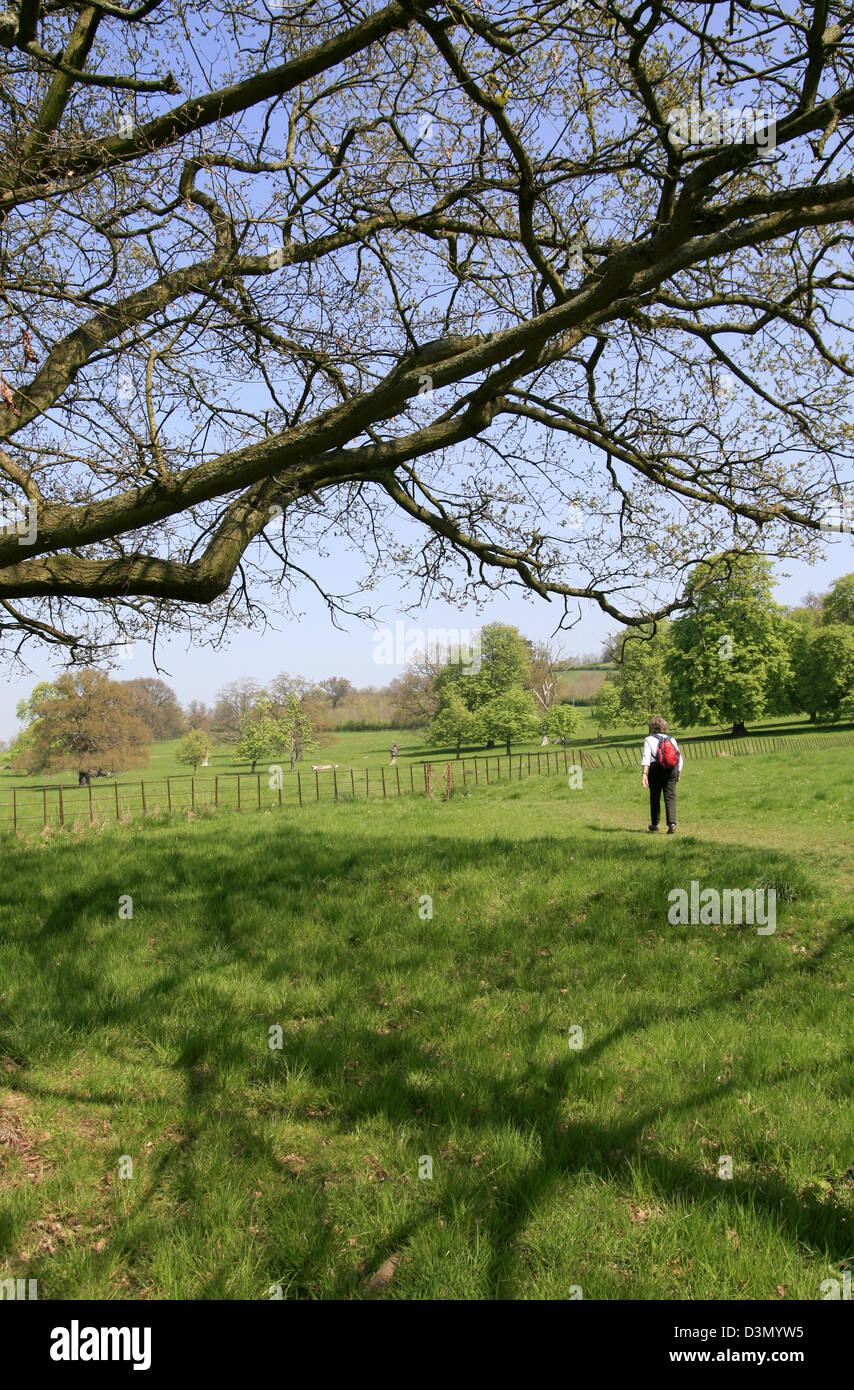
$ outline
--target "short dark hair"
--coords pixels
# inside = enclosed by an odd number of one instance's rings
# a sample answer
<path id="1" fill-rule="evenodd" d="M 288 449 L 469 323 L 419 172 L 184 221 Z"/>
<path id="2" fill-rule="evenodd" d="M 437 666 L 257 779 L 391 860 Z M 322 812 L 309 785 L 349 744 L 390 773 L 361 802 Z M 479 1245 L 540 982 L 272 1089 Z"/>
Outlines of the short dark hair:
<path id="1" fill-rule="evenodd" d="M 663 734 L 667 732 L 668 728 L 667 721 L 660 716 L 656 716 L 649 721 L 649 730 L 650 734 Z"/>

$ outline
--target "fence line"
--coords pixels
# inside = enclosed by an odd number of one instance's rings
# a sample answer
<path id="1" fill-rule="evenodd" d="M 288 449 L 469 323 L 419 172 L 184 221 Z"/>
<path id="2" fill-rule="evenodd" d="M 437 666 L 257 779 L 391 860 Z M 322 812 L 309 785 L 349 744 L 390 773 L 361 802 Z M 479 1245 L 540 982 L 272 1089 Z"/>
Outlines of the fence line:
<path id="1" fill-rule="evenodd" d="M 102 785 L 42 785 L 11 788 L 11 800 L 0 799 L 0 829 L 92 824 L 152 813 L 213 808 L 269 810 L 276 806 L 303 806 L 306 800 L 302 769 L 292 774 L 243 773 L 217 774 L 211 779 L 182 776 L 142 779 L 132 782 L 107 781 Z M 426 762 L 409 764 L 409 787 L 401 786 L 400 767 L 394 764 L 395 776 L 387 780 L 385 766 L 373 772 L 366 768 L 364 790 L 353 769 L 345 769 L 339 782 L 336 769 L 314 770 L 314 801 L 342 802 L 363 799 L 396 799 L 405 795 L 450 796 L 456 786 L 482 785 L 581 770 L 640 765 L 640 751 L 631 748 L 597 746 L 591 749 L 542 749 L 529 753 L 480 755 L 437 764 Z M 803 749 L 810 751 L 854 745 L 854 734 L 792 736 L 762 736 L 714 741 L 686 740 L 679 745 L 687 761 Z M 422 769 L 416 788 L 416 766 Z"/>

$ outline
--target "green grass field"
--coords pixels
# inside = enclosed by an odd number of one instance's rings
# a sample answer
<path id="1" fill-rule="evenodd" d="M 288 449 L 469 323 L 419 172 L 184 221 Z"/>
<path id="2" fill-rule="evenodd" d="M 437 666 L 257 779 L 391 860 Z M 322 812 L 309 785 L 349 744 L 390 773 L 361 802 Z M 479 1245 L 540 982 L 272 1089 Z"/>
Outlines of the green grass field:
<path id="1" fill-rule="evenodd" d="M 0 906 L 0 1276 L 38 1278 L 40 1298 L 229 1299 L 374 1297 L 369 1278 L 383 1268 L 385 1298 L 552 1299 L 580 1288 L 585 1299 L 819 1299 L 821 1282 L 851 1267 L 854 1182 L 852 875 L 849 811 L 854 749 L 828 757 L 800 751 L 692 764 L 679 786 L 679 836 L 651 836 L 635 770 L 590 770 L 577 790 L 560 775 L 440 797 L 166 818 L 24 845 L 6 834 Z M 667 893 L 694 880 L 721 888 L 777 887 L 776 932 L 760 936 L 754 926 L 670 925 Z"/>
<path id="2" fill-rule="evenodd" d="M 260 761 L 253 775 L 250 763 L 237 757 L 234 744 L 213 747 L 207 768 L 200 767 L 195 778 L 177 759 L 179 740 L 152 744 L 146 766 L 123 771 L 118 777 L 95 778 L 91 787 L 77 787 L 75 775 L 67 771 L 26 777 L 11 770 L 0 771 L 0 831 L 13 828 L 30 838 L 53 833 L 53 829 L 128 820 L 159 810 L 196 810 L 206 805 L 238 809 L 293 805 L 315 798 L 322 801 L 393 796 L 424 784 L 424 763 L 430 763 L 438 780 L 447 762 L 456 763 L 456 748 L 437 746 L 415 730 L 322 734 L 319 746 L 291 771 L 286 764 L 279 774 L 267 760 Z M 629 750 L 638 757 L 644 732 L 636 727 L 612 730 L 598 743 L 591 711 L 581 706 L 578 733 L 567 748 L 567 761 L 574 748 Z M 852 738 L 852 725 L 820 726 L 789 718 L 752 726 L 751 737 L 782 736 L 795 748 L 802 737 L 820 732 L 843 745 Z M 688 741 L 728 744 L 728 732 L 690 729 L 680 732 L 689 754 Z M 504 745 L 492 749 L 493 775 L 508 776 Z M 513 757 L 540 754 L 540 740 L 513 745 Z M 483 767 L 484 744 L 461 749 L 463 761 L 479 756 Z M 396 768 L 390 768 L 390 747 L 395 740 L 401 747 Z M 334 766 L 338 770 L 313 773 L 312 764 Z M 551 744 L 552 759 L 561 753 L 559 745 Z M 495 760 L 505 758 L 503 775 Z"/>

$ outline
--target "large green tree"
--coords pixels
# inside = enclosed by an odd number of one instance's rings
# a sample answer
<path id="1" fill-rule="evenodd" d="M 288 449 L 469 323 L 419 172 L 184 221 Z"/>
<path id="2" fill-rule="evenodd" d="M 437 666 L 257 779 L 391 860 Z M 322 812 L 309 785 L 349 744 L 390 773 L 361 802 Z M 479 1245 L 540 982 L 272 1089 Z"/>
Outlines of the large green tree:
<path id="1" fill-rule="evenodd" d="M 683 724 L 729 724 L 734 735 L 746 734 L 746 721 L 760 717 L 774 707 L 790 676 L 790 658 L 785 633 L 785 616 L 772 597 L 772 566 L 763 556 L 746 556 L 733 560 L 722 559 L 710 567 L 698 567 L 687 586 L 691 604 L 688 614 L 672 622 L 670 647 L 667 659 L 674 716 Z"/>
<path id="2" fill-rule="evenodd" d="M 821 621 L 825 624 L 846 624 L 854 627 L 854 573 L 849 573 L 836 580 L 831 586 L 829 592 L 825 595 L 821 611 Z"/>
<path id="3" fill-rule="evenodd" d="M 253 774 L 259 761 L 287 757 L 292 771 L 296 762 L 317 745 L 311 720 L 296 692 L 291 692 L 277 708 L 269 699 L 261 698 L 241 717 L 240 740 L 236 749 L 237 756 L 250 761 Z"/>
<path id="4" fill-rule="evenodd" d="M 507 755 L 511 755 L 511 741 L 528 741 L 536 736 L 542 724 L 542 716 L 538 712 L 530 693 L 518 687 L 510 687 L 482 706 L 478 712 L 489 741 L 504 743 Z"/>
<path id="5" fill-rule="evenodd" d="M 166 682 L 154 677 L 141 677 L 122 683 L 129 692 L 132 710 L 150 730 L 154 741 L 170 740 L 179 736 L 185 728 L 186 720 L 174 692 Z"/>
<path id="6" fill-rule="evenodd" d="M 85 655 L 94 644 L 258 615 L 261 605 L 285 607 L 295 586 L 316 582 L 335 611 L 347 602 L 324 581 L 331 549 L 353 567 L 346 589 L 366 594 L 388 574 L 411 591 L 468 600 L 510 584 L 555 601 L 561 617 L 586 600 L 617 621 L 644 623 L 677 608 L 687 567 L 721 550 L 801 553 L 851 483 L 849 259 L 854 238 L 854 49 L 848 0 L 694 0 L 681 4 L 564 0 L 372 0 L 372 4 L 213 0 L 206 5 L 15 0 L 0 14 L 0 195 L 3 361 L 0 382 L 0 499 L 10 520 L 0 538 L 0 629 L 8 651 L 31 635 Z"/>
<path id="7" fill-rule="evenodd" d="M 123 684 L 110 680 L 101 670 L 85 669 L 64 673 L 55 681 L 52 695 L 36 704 L 27 744 L 18 754 L 15 765 L 30 772 L 71 768 L 88 775 L 99 769 L 116 772 L 147 764 L 151 732 L 135 714 L 132 698 Z"/>
<path id="8" fill-rule="evenodd" d="M 804 639 L 798 647 L 794 665 L 793 686 L 797 708 L 808 713 L 811 721 L 834 720 L 840 716 L 840 710 L 847 696 L 854 692 L 854 626 L 836 623 L 805 631 Z"/>
<path id="9" fill-rule="evenodd" d="M 182 764 L 190 766 L 194 776 L 200 763 L 203 763 L 208 754 L 209 748 L 209 742 L 207 734 L 200 729 L 190 728 L 180 741 L 176 756 L 177 761 Z"/>
<path id="10" fill-rule="evenodd" d="M 606 731 L 615 726 L 621 721 L 622 713 L 620 691 L 612 677 L 607 677 L 602 683 L 593 698 L 592 705 L 594 719 L 600 729 Z"/>
<path id="11" fill-rule="evenodd" d="M 577 733 L 579 725 L 579 715 L 577 709 L 569 704 L 556 704 L 550 708 L 546 717 L 546 729 L 548 734 L 554 741 L 562 744 L 565 748 L 567 744 Z"/>
<path id="12" fill-rule="evenodd" d="M 528 680 L 531 657 L 530 645 L 515 626 L 496 622 L 484 626 L 468 649 L 463 645 L 437 673 L 434 684 L 440 710 L 452 691 L 457 693 L 469 709 L 476 710 L 510 689 L 522 689 Z"/>
<path id="13" fill-rule="evenodd" d="M 670 643 L 670 626 L 665 620 L 658 624 L 655 632 L 641 630 L 638 634 L 629 633 L 617 648 L 618 663 L 611 677 L 620 697 L 620 707 L 626 723 L 644 725 L 656 714 L 669 719 L 671 707 L 670 677 L 667 662 Z"/>
<path id="14" fill-rule="evenodd" d="M 457 759 L 461 754 L 462 743 L 471 744 L 482 741 L 484 730 L 484 723 L 481 711 L 470 710 L 457 691 L 452 689 L 449 694 L 446 702 L 433 718 L 430 728 L 431 739 L 435 742 L 455 745 Z"/>

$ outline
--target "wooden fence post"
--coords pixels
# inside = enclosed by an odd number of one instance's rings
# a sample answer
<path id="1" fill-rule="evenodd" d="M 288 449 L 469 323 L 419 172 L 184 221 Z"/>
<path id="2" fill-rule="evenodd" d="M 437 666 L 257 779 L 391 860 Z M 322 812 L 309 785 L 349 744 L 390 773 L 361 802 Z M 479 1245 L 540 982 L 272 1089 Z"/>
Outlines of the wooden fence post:
<path id="1" fill-rule="evenodd" d="M 171 784 L 171 779 L 167 776 L 167 791 L 168 809 L 171 814 L 172 811 Z"/>
<path id="2" fill-rule="evenodd" d="M 365 772 L 366 798 L 370 797 L 369 796 L 369 771 L 366 767 Z"/>
<path id="3" fill-rule="evenodd" d="M 410 774 L 411 792 L 415 793 L 414 792 L 414 765 L 410 762 Z"/>
<path id="4" fill-rule="evenodd" d="M 215 806 L 218 806 L 218 774 L 215 778 Z"/>
<path id="5" fill-rule="evenodd" d="M 337 773 L 333 768 L 333 781 L 334 799 L 337 803 L 338 800 Z"/>
<path id="6" fill-rule="evenodd" d="M 237 806 L 238 812 L 241 808 L 241 784 L 240 782 L 241 774 L 237 773 Z"/>
<path id="7" fill-rule="evenodd" d="M 64 825 L 64 812 L 62 790 L 61 784 L 58 789 L 59 795 L 60 826 Z"/>
<path id="8" fill-rule="evenodd" d="M 117 780 L 114 784 L 116 813 L 116 819 L 118 823 L 120 818 L 119 795 L 119 788 Z"/>
<path id="9" fill-rule="evenodd" d="M 145 795 L 144 782 L 141 778 L 140 786 L 141 784 L 141 791 L 142 807 L 143 815 L 145 815 L 147 809 Z"/>
<path id="10" fill-rule="evenodd" d="M 92 824 L 94 819 L 92 789 L 91 782 L 88 783 L 88 795 L 90 815 L 90 824 Z"/>
<path id="11" fill-rule="evenodd" d="M 191 809 L 195 810 L 195 780 L 194 776 L 191 776 Z"/>
<path id="12" fill-rule="evenodd" d="M 46 828 L 47 824 L 47 808 L 46 787 L 43 787 L 43 828 Z"/>
<path id="13" fill-rule="evenodd" d="M 319 772 L 315 771 L 316 789 L 316 800 L 319 801 Z"/>
<path id="14" fill-rule="evenodd" d="M 474 760 L 475 768 L 475 776 L 476 786 L 479 785 L 478 760 L 476 756 Z"/>
<path id="15" fill-rule="evenodd" d="M 351 767 L 350 771 L 351 783 L 351 791 L 354 801 L 356 796 L 355 790 L 355 786 L 354 771 Z"/>
<path id="16" fill-rule="evenodd" d="M 396 770 L 397 792 L 399 798 L 401 796 L 400 775 L 399 767 L 396 766 Z"/>
<path id="17" fill-rule="evenodd" d="M 258 809 L 261 810 L 261 778 L 260 774 L 256 774 L 257 778 L 257 799 Z"/>
<path id="18" fill-rule="evenodd" d="M 386 789 L 385 770 L 382 766 L 381 771 L 383 798 L 386 799 Z"/>
<path id="19" fill-rule="evenodd" d="M 302 806 L 303 802 L 301 787 L 301 775 L 298 769 L 297 774 L 299 805 Z"/>
<path id="20" fill-rule="evenodd" d="M 17 829 L 17 813 L 16 790 L 13 786 L 13 829 L 16 834 Z"/>

